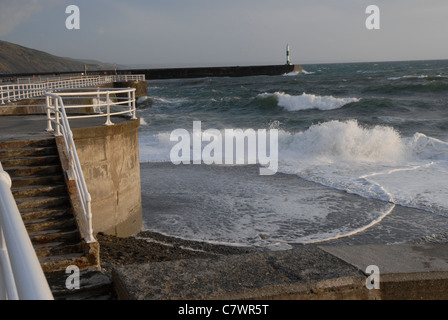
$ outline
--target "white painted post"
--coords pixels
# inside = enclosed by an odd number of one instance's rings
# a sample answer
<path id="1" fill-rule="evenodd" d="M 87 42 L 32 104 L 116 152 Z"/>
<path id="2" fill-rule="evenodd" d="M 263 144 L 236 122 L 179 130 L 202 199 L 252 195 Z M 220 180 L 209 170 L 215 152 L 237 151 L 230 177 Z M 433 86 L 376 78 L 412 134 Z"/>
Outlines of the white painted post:
<path id="1" fill-rule="evenodd" d="M 57 129 L 56 127 L 56 132 L 55 136 L 61 136 L 60 121 L 61 123 L 60 119 L 59 108 L 59 103 L 58 99 L 55 98 L 55 109 L 56 123 Z"/>
<path id="2" fill-rule="evenodd" d="M 52 128 L 51 115 L 51 110 L 50 108 L 52 104 L 52 99 L 48 96 L 46 96 L 46 104 L 47 122 L 47 127 L 46 131 L 49 132 L 54 132 L 54 129 Z"/>
<path id="3" fill-rule="evenodd" d="M 110 92 L 108 91 L 106 95 L 107 111 L 107 120 L 105 124 L 105 125 L 109 126 L 114 124 L 111 122 L 110 115 Z"/>
<path id="4" fill-rule="evenodd" d="M 132 93 L 132 105 L 133 113 L 132 120 L 136 120 L 137 119 L 136 114 L 136 90 L 133 90 Z"/>
<path id="5" fill-rule="evenodd" d="M 8 84 L 7 89 L 7 95 L 8 103 L 12 102 L 11 101 L 10 96 L 10 87 Z"/>

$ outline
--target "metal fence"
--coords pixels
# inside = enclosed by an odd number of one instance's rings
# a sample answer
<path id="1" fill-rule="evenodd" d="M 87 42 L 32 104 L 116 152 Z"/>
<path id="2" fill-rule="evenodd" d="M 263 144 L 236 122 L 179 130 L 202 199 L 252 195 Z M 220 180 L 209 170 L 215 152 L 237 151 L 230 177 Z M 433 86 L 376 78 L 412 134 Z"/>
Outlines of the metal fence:
<path id="1" fill-rule="evenodd" d="M 104 76 L 79 76 L 60 78 L 48 78 L 42 81 L 42 79 L 22 78 L 17 82 L 5 84 L 0 86 L 0 105 L 3 105 L 21 100 L 43 96 L 46 92 L 50 91 L 73 88 L 83 88 L 96 86 L 116 82 L 141 81 L 145 81 L 145 75 L 106 75 Z"/>

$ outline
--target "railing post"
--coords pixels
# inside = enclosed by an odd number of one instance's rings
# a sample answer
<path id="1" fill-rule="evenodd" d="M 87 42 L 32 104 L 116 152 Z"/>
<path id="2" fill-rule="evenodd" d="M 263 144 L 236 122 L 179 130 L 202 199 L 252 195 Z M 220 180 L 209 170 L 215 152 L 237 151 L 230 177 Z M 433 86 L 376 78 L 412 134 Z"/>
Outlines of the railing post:
<path id="1" fill-rule="evenodd" d="M 10 98 L 10 87 L 8 84 L 7 89 L 7 95 L 8 103 L 12 102 L 11 101 Z"/>
<path id="2" fill-rule="evenodd" d="M 105 125 L 109 126 L 114 124 L 111 122 L 110 115 L 110 92 L 108 91 L 106 95 L 107 111 L 107 120 L 105 124 Z"/>
<path id="3" fill-rule="evenodd" d="M 56 132 L 55 136 L 61 136 L 60 121 L 59 104 L 58 98 L 57 100 L 55 97 L 55 107 L 56 125 Z"/>
<path id="4" fill-rule="evenodd" d="M 54 130 L 52 127 L 51 114 L 51 110 L 52 102 L 51 104 L 52 99 L 48 96 L 46 96 L 46 104 L 47 122 L 47 127 L 46 131 L 49 132 L 54 132 Z"/>
<path id="5" fill-rule="evenodd" d="M 4 93 L 3 88 L 5 87 L 2 87 L 0 91 L 1 97 L 1 104 L 5 104 L 4 101 Z"/>
<path id="6" fill-rule="evenodd" d="M 132 118 L 130 119 L 135 120 L 137 119 L 136 114 L 136 97 L 135 99 L 136 90 L 132 90 L 131 93 L 131 98 L 132 114 Z"/>

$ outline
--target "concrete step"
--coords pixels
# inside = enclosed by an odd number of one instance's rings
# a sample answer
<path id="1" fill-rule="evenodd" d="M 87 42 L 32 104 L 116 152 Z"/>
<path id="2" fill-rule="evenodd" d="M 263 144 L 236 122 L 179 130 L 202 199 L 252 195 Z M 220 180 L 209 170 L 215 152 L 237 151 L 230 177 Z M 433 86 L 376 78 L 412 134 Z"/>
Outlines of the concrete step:
<path id="1" fill-rule="evenodd" d="M 52 165 L 60 165 L 59 156 L 57 155 L 44 155 L 42 156 L 31 156 L 27 157 L 10 159 L 2 160 L 2 165 L 4 169 L 15 167 L 33 166 Z"/>
<path id="2" fill-rule="evenodd" d="M 43 269 L 44 273 L 59 271 L 65 271 L 68 266 L 77 266 L 81 269 L 85 269 L 85 268 L 89 267 L 89 261 L 83 253 L 74 253 L 72 254 L 56 255 L 45 257 L 40 257 L 39 260 Z"/>
<path id="3" fill-rule="evenodd" d="M 113 284 L 111 279 L 103 272 L 95 270 L 80 270 L 79 278 L 80 280 L 80 284 L 79 289 L 67 289 L 66 282 L 68 278 L 71 274 L 67 274 L 65 272 L 52 272 L 46 273 L 46 277 L 55 300 L 113 300 L 114 298 Z"/>
<path id="4" fill-rule="evenodd" d="M 60 175 L 39 176 L 17 177 L 11 177 L 12 182 L 12 186 L 13 188 L 17 188 L 26 186 L 47 185 L 65 184 L 64 178 L 62 174 L 58 174 Z"/>
<path id="5" fill-rule="evenodd" d="M 12 192 L 15 199 L 24 198 L 28 198 L 42 196 L 56 196 L 63 195 L 67 194 L 67 189 L 65 185 L 58 185 L 42 186 L 36 185 L 38 186 L 29 186 L 16 188 L 12 188 Z"/>
<path id="6" fill-rule="evenodd" d="M 15 139 L 1 141 L 0 144 L 0 148 L 3 149 L 18 149 L 27 147 L 28 148 L 39 148 L 52 146 L 51 147 L 57 146 L 54 138 L 37 138 L 35 139 L 28 139 L 22 140 L 24 139 L 13 140 Z"/>
<path id="7" fill-rule="evenodd" d="M 63 217 L 72 216 L 71 210 L 66 208 L 64 209 L 25 209 L 21 211 L 22 219 L 24 220 L 25 224 L 30 220 L 35 220 L 42 219 L 48 217 L 50 217 L 54 219 L 63 218 Z"/>
<path id="8" fill-rule="evenodd" d="M 47 244 L 52 242 L 75 243 L 81 241 L 80 236 L 78 230 L 62 230 L 57 229 L 53 230 L 47 230 L 43 231 L 29 232 L 30 239 L 34 245 L 43 244 Z"/>
<path id="9" fill-rule="evenodd" d="M 44 197 L 22 198 L 16 199 L 16 201 L 19 211 L 33 209 L 53 209 L 60 208 L 58 209 L 67 208 L 71 205 L 68 196 L 60 196 L 58 197 Z"/>
<path id="10" fill-rule="evenodd" d="M 49 216 L 38 219 L 24 221 L 26 229 L 30 232 L 34 232 L 48 230 L 67 230 L 71 229 L 73 230 L 77 228 L 76 220 L 75 217 L 68 215 L 64 215 L 62 216 L 55 216 L 57 217 Z"/>
<path id="11" fill-rule="evenodd" d="M 44 147 L 40 148 L 33 148 L 11 149 L 0 149 L 0 161 L 11 159 L 27 157 L 34 157 L 50 155 L 54 155 L 58 152 L 56 147 Z"/>
<path id="12" fill-rule="evenodd" d="M 7 173 L 12 177 L 22 177 L 37 176 L 41 176 L 62 175 L 62 169 L 60 165 L 46 165 L 44 166 L 32 166 L 14 167 L 4 168 Z"/>
<path id="13" fill-rule="evenodd" d="M 83 252 L 83 245 L 81 242 L 77 242 L 69 244 L 60 242 L 50 242 L 52 243 L 34 245 L 34 248 L 38 257 L 40 258 L 52 256 L 61 256 L 69 254 L 79 254 Z"/>
<path id="14" fill-rule="evenodd" d="M 0 160 L 4 168 L 12 178 L 12 191 L 32 243 L 41 263 L 44 272 L 50 272 L 64 270 L 71 265 L 76 265 L 81 269 L 90 267 L 90 263 L 84 252 L 84 246 L 73 213 L 58 152 L 54 138 L 37 138 L 39 139 L 0 141 Z"/>

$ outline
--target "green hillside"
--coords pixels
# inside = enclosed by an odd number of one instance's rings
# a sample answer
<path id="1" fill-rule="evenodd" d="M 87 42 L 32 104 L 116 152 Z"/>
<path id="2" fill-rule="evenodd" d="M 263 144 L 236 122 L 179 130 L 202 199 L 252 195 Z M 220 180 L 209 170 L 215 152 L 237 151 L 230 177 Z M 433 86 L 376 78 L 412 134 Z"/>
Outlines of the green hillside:
<path id="1" fill-rule="evenodd" d="M 68 58 L 59 57 L 40 51 L 28 48 L 0 40 L 0 74 L 17 73 L 34 73 L 57 72 L 62 72 L 79 71 L 84 70 L 85 62 Z M 104 68 L 111 68 L 111 65 L 103 64 L 97 62 L 87 63 L 89 70 L 96 70 Z"/>

